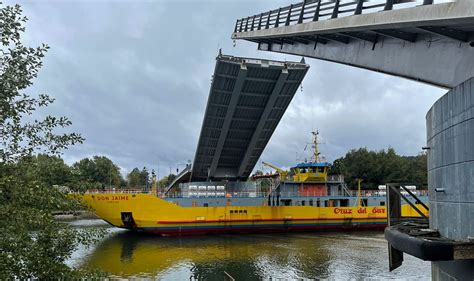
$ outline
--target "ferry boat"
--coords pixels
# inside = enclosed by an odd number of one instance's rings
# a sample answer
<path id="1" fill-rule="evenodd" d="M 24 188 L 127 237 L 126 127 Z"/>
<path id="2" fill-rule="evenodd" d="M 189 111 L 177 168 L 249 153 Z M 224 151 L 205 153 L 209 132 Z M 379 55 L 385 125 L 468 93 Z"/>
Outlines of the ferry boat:
<path id="1" fill-rule="evenodd" d="M 313 144 L 314 152 L 311 160 L 297 164 L 287 171 L 267 163 L 264 164 L 275 169 L 276 173 L 255 175 L 249 181 L 209 181 L 180 183 L 163 192 L 157 190 L 155 177 L 150 191 L 134 190 L 120 190 L 90 191 L 83 195 L 83 199 L 94 211 L 98 216 L 113 226 L 137 231 L 150 232 L 162 235 L 180 235 L 226 233 L 282 232 L 295 231 L 346 230 L 384 229 L 387 221 L 386 198 L 382 186 L 380 190 L 360 190 L 360 181 L 358 190 L 349 190 L 342 175 L 328 175 L 331 163 L 320 161 L 318 149 L 318 132 L 313 132 Z M 402 216 L 409 217 L 420 216 L 412 207 L 407 204 L 402 206 Z M 415 204 L 428 202 L 427 195 L 419 190 L 417 198 L 405 196 Z M 261 186 L 263 180 L 270 183 L 269 188 L 265 189 Z"/>

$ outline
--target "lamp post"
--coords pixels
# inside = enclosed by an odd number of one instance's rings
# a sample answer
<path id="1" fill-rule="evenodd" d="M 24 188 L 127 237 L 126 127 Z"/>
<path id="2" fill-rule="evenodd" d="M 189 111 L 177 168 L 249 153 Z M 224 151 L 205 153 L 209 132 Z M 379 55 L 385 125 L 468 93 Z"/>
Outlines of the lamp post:
<path id="1" fill-rule="evenodd" d="M 179 167 L 182 165 L 183 165 L 187 167 L 191 164 L 191 161 L 189 160 L 185 163 L 181 163 L 177 164 L 177 168 L 176 169 L 177 175 L 179 171 Z"/>

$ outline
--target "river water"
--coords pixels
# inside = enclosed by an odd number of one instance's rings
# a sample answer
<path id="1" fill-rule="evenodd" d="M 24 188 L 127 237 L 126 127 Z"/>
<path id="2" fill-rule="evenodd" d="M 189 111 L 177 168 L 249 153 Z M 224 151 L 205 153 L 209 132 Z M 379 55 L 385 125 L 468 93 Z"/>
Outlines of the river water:
<path id="1" fill-rule="evenodd" d="M 237 280 L 246 280 L 279 279 L 283 280 L 300 279 L 371 279 L 430 280 L 430 263 L 405 255 L 404 265 L 392 272 L 388 272 L 388 261 L 387 244 L 381 231 L 373 232 L 341 232 L 278 234 L 230 235 L 178 237 L 163 237 L 134 233 L 109 226 L 100 220 L 79 220 L 71 223 L 78 227 L 98 227 L 107 228 L 109 234 L 92 248 L 80 247 L 74 254 L 68 263 L 72 266 L 100 270 L 118 278 L 144 278 L 168 280 L 224 280 L 224 271 Z"/>

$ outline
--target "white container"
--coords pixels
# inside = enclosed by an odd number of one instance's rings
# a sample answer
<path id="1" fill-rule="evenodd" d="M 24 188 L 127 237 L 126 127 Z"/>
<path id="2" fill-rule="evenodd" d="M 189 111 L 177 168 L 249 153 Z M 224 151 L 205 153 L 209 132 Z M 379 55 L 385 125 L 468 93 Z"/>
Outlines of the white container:
<path id="1" fill-rule="evenodd" d="M 200 191 L 206 191 L 207 189 L 207 187 L 205 186 L 199 186 L 198 189 Z"/>
<path id="2" fill-rule="evenodd" d="M 209 191 L 213 191 L 217 189 L 216 188 L 215 186 L 207 186 L 207 190 Z"/>
<path id="3" fill-rule="evenodd" d="M 188 190 L 193 191 L 197 190 L 197 186 L 195 185 L 190 185 L 188 189 Z"/>
<path id="4" fill-rule="evenodd" d="M 220 191 L 224 191 L 225 190 L 225 186 L 219 186 L 221 185 L 217 186 L 217 190 Z"/>
<path id="5" fill-rule="evenodd" d="M 216 192 L 216 197 L 225 197 L 225 192 Z"/>
<path id="6" fill-rule="evenodd" d="M 206 197 L 206 192 L 198 192 L 197 195 L 199 197 Z"/>
<path id="7" fill-rule="evenodd" d="M 207 192 L 207 196 L 210 197 L 215 197 L 216 195 L 216 193 L 214 192 Z"/>

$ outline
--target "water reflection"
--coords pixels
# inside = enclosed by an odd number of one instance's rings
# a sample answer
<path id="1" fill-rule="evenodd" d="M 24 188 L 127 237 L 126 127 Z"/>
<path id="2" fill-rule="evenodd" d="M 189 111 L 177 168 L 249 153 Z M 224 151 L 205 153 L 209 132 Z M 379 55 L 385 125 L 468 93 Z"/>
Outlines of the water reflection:
<path id="1" fill-rule="evenodd" d="M 118 232 L 101 242 L 97 247 L 83 262 L 84 267 L 97 268 L 119 277 L 144 277 L 170 279 L 188 279 L 192 277 L 202 280 L 223 280 L 224 270 L 237 280 L 257 280 L 275 278 L 289 279 L 316 278 L 388 278 L 395 277 L 419 279 L 429 279 L 429 264 L 415 259 L 407 258 L 408 262 L 401 269 L 392 273 L 388 273 L 386 243 L 381 232 L 341 233 L 307 234 L 237 235 L 204 236 L 188 237 L 161 237 L 125 232 Z"/>

